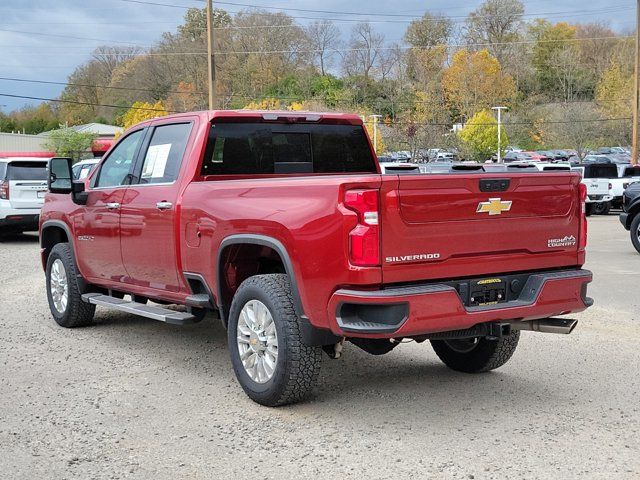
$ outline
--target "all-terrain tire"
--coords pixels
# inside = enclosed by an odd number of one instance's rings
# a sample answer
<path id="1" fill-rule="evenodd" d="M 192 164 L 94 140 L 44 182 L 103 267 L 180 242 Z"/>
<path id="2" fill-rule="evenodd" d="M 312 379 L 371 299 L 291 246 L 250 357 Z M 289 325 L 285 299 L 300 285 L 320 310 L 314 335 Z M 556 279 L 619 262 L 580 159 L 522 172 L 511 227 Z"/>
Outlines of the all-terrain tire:
<path id="1" fill-rule="evenodd" d="M 635 249 L 640 253 L 640 213 L 636 214 L 631 223 L 630 230 L 630 234 L 632 243 Z"/>
<path id="2" fill-rule="evenodd" d="M 503 336 L 498 339 L 477 338 L 474 345 L 470 341 L 465 349 L 463 343 L 455 343 L 461 341 L 431 340 L 432 347 L 439 358 L 451 369 L 467 373 L 476 373 L 487 372 L 503 366 L 512 356 L 518 344 L 521 331 L 513 331 L 508 335 Z"/>
<path id="3" fill-rule="evenodd" d="M 269 274 L 250 277 L 241 284 L 234 296 L 230 309 L 228 325 L 228 342 L 231 359 L 235 374 L 242 388 L 251 399 L 260 404 L 273 407 L 299 402 L 307 398 L 316 384 L 321 363 L 322 348 L 309 346 L 303 343 L 299 318 L 296 314 L 288 276 L 283 274 Z M 256 300 L 266 306 L 273 319 L 277 336 L 277 357 L 272 377 L 262 384 L 253 380 L 246 369 L 240 357 L 240 348 L 238 344 L 238 324 L 241 311 L 251 300 Z"/>
<path id="4" fill-rule="evenodd" d="M 60 327 L 71 328 L 89 325 L 93 320 L 95 312 L 95 305 L 87 303 L 82 301 L 81 296 L 83 292 L 81 286 L 83 282 L 77 269 L 72 249 L 68 243 L 58 243 L 52 249 L 47 260 L 46 275 L 46 283 L 47 297 L 52 315 Z M 58 310 L 54 303 L 51 286 L 52 278 L 52 268 L 58 259 L 64 267 L 67 286 L 67 300 L 66 305 L 62 312 Z"/>

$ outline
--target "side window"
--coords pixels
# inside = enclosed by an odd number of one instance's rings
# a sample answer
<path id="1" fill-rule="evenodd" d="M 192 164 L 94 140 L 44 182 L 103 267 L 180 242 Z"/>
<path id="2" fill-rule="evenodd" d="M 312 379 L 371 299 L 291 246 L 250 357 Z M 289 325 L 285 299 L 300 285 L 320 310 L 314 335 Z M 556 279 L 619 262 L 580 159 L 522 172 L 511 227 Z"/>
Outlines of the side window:
<path id="1" fill-rule="evenodd" d="M 94 187 L 113 187 L 123 185 L 130 171 L 134 158 L 143 136 L 143 130 L 139 130 L 132 133 L 122 140 L 118 144 L 103 163 L 97 176 L 97 180 Z"/>
<path id="2" fill-rule="evenodd" d="M 191 123 L 162 125 L 155 128 L 148 148 L 145 157 L 140 178 L 140 184 L 167 183 L 175 181 L 178 175 L 191 129 Z"/>

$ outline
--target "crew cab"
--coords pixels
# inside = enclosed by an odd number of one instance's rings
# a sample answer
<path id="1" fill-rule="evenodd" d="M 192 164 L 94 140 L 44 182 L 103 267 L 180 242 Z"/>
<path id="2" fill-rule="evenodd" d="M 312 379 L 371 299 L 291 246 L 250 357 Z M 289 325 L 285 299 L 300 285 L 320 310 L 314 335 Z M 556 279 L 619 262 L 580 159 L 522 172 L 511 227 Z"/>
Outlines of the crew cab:
<path id="1" fill-rule="evenodd" d="M 13 157 L 9 158 L 0 158 L 0 234 L 15 233 L 37 230 L 40 210 L 44 202 L 44 198 L 47 191 L 47 167 L 48 159 L 24 157 Z"/>
<path id="2" fill-rule="evenodd" d="M 388 352 L 406 340 L 429 341 L 439 357 L 448 367 L 465 372 L 485 372 L 502 366 L 514 353 L 522 330 L 568 334 L 578 322 L 558 316 L 581 311 L 593 304 L 586 291 L 593 274 L 583 268 L 588 227 L 584 213 L 586 190 L 575 171 L 540 171 L 531 167 L 453 165 L 435 174 L 382 174 L 362 121 L 357 115 L 298 112 L 211 111 L 165 116 L 133 126 L 117 142 L 85 180 L 73 181 L 70 160 L 56 157 L 50 164 L 49 190 L 41 216 L 41 248 L 48 300 L 53 319 L 64 328 L 91 324 L 97 305 L 174 324 L 194 323 L 216 312 L 227 331 L 229 352 L 236 377 L 251 400 L 273 407 L 306 399 L 318 376 L 322 352 L 338 359 L 347 341 L 376 356 Z"/>

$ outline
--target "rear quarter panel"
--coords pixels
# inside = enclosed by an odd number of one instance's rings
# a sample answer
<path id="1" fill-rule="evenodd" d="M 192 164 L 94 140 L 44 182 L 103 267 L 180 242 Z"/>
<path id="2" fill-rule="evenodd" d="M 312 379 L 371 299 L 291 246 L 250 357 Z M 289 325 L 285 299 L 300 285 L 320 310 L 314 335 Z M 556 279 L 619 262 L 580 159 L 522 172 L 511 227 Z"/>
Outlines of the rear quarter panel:
<path id="1" fill-rule="evenodd" d="M 356 214 L 341 205 L 344 190 L 351 188 L 378 188 L 382 182 L 379 175 L 329 175 L 303 177 L 197 181 L 187 185 L 181 201 L 180 230 L 182 250 L 182 263 L 185 271 L 201 273 L 215 292 L 218 288 L 216 275 L 218 250 L 223 240 L 231 235 L 256 234 L 271 237 L 284 245 L 291 260 L 305 313 L 314 325 L 326 326 L 326 307 L 330 297 L 336 289 L 350 285 L 379 285 L 382 280 L 380 267 L 366 268 L 351 266 L 348 260 L 348 234 L 356 223 Z"/>

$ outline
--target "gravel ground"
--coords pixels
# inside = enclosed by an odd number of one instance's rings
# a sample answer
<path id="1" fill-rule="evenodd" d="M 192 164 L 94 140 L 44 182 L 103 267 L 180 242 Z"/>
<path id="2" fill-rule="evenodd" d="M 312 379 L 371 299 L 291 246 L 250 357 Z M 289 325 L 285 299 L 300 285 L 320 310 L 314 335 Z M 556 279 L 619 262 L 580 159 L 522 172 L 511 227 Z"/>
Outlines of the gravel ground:
<path id="1" fill-rule="evenodd" d="M 591 218 L 588 264 L 596 276 L 590 292 L 597 305 L 578 316 L 581 325 L 569 336 L 523 332 L 518 350 L 507 366 L 485 375 L 467 375 L 446 369 L 427 344 L 407 344 L 382 357 L 371 357 L 350 344 L 339 361 L 326 359 L 313 401 L 274 410 L 250 402 L 236 382 L 228 358 L 224 332 L 214 318 L 193 326 L 176 327 L 99 308 L 95 327 L 67 330 L 57 327 L 48 313 L 36 235 L 7 238 L 0 245 L 1 282 L 0 291 L 0 478 L 141 478 L 359 478 L 629 478 L 640 478 L 640 376 L 640 343 L 639 314 L 640 260 L 615 215 Z"/>

